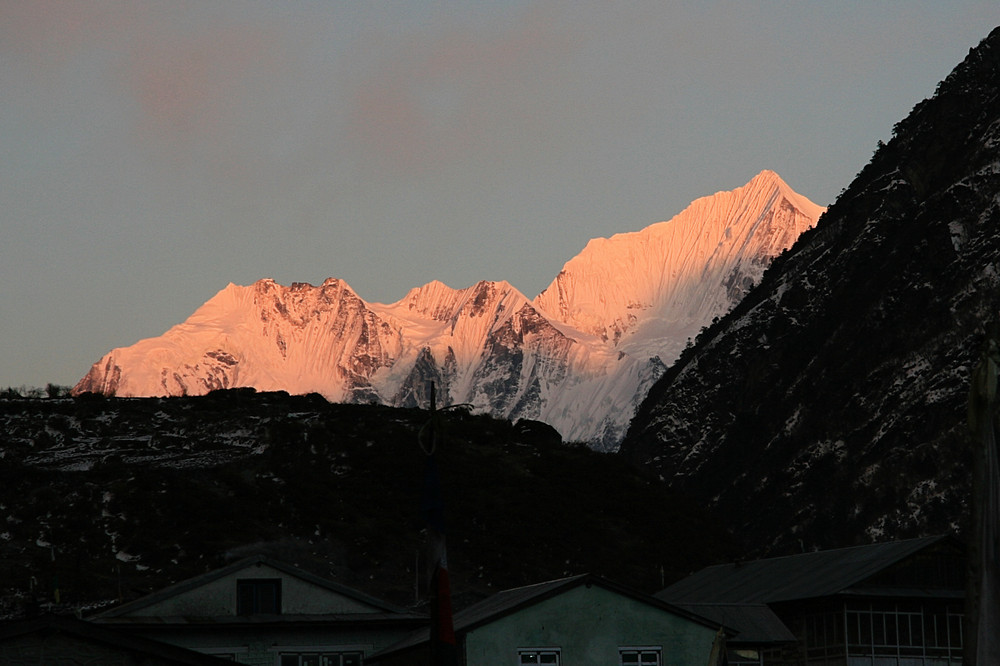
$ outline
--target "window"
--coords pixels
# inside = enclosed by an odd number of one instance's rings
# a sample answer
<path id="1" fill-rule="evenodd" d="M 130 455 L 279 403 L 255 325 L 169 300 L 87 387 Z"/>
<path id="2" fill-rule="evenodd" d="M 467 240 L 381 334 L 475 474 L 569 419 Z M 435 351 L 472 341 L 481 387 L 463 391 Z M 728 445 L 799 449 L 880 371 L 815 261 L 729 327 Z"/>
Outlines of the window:
<path id="1" fill-rule="evenodd" d="M 845 610 L 849 663 L 878 664 L 961 664 L 962 650 L 962 615 L 959 608 L 944 606 L 896 603 L 850 604 Z"/>
<path id="2" fill-rule="evenodd" d="M 237 614 L 243 616 L 257 614 L 281 614 L 281 579 L 244 579 L 237 581 Z"/>
<path id="3" fill-rule="evenodd" d="M 837 662 L 842 662 L 844 654 L 844 613 L 833 606 L 821 612 L 805 616 L 801 621 L 799 635 L 804 637 L 804 646 L 808 661 L 822 664 L 826 661 Z"/>
<path id="4" fill-rule="evenodd" d="M 349 652 L 280 652 L 279 666 L 359 666 L 362 662 L 362 654 L 359 650 Z"/>
<path id="5" fill-rule="evenodd" d="M 518 650 L 518 665 L 541 664 L 552 666 L 558 666 L 560 663 L 560 648 L 527 648 Z"/>
<path id="6" fill-rule="evenodd" d="M 658 647 L 623 647 L 619 649 L 619 662 L 620 666 L 660 666 L 661 649 Z"/>

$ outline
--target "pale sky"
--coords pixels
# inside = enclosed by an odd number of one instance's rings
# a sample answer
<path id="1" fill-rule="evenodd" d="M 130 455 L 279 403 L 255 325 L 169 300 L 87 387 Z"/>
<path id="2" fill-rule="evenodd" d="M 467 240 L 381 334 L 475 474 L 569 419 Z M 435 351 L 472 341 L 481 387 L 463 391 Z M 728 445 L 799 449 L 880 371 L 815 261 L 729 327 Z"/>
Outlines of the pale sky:
<path id="1" fill-rule="evenodd" d="M 108 350 L 166 332 L 230 282 L 246 285 L 266 276 L 284 284 L 342 278 L 367 302 L 392 302 L 434 278 L 461 289 L 483 279 L 508 281 L 532 299 L 592 237 L 636 230 L 672 217 L 696 198 L 743 185 L 762 169 L 776 170 L 793 189 L 822 205 L 831 203 L 901 119 L 1000 21 L 1000 3 L 989 1 L 807 2 L 433 1 L 285 0 L 0 0 L 0 386 L 74 384 Z"/>

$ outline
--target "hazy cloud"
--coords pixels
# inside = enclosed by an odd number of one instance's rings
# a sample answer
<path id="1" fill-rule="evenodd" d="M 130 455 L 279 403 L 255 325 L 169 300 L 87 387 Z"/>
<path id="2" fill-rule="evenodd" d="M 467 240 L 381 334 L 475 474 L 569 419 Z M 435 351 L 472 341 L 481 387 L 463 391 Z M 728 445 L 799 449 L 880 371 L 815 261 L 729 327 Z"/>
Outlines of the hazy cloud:
<path id="1" fill-rule="evenodd" d="M 550 130 L 558 109 L 553 106 L 551 91 L 561 87 L 557 77 L 573 48 L 573 39 L 544 11 L 530 11 L 516 23 L 498 32 L 454 28 L 396 45 L 364 79 L 353 85 L 347 130 L 353 157 L 366 167 L 391 174 L 417 174 L 461 160 L 480 151 L 493 151 L 504 141 L 530 140 Z"/>
<path id="2" fill-rule="evenodd" d="M 266 119 L 254 117 L 260 107 L 261 90 L 266 90 L 280 81 L 285 55 L 278 32 L 266 25 L 245 23 L 201 27 L 179 35 L 153 35 L 133 43 L 122 69 L 122 78 L 139 111 L 135 127 L 138 139 L 158 154 L 181 162 L 201 160 L 217 166 L 227 153 L 255 148 L 261 140 L 260 130 L 267 127 Z M 259 126 L 249 129 L 258 120 Z"/>
<path id="3" fill-rule="evenodd" d="M 67 0 L 0 0 L 0 51 L 7 60 L 37 68 L 46 68 L 64 65 L 84 48 L 101 48 L 116 52 L 123 40 L 133 33 L 141 11 L 141 5 L 127 0 L 108 0 L 96 3 Z"/>

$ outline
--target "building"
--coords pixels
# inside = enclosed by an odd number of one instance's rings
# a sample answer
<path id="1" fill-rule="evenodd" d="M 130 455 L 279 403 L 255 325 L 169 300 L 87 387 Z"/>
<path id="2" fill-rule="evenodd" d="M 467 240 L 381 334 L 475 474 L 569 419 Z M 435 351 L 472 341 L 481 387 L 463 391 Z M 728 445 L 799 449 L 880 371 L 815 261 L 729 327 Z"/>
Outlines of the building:
<path id="1" fill-rule="evenodd" d="M 9 623 L 0 626 L 0 663 L 9 666 L 83 666 L 95 664 L 110 666 L 140 664 L 151 666 L 223 666 L 226 662 L 194 651 L 132 635 L 71 617 L 48 615 Z"/>
<path id="2" fill-rule="evenodd" d="M 831 666 L 947 666 L 961 664 L 963 606 L 966 564 L 964 549 L 953 537 L 937 536 L 708 567 L 654 595 L 658 598 L 732 627 L 737 633 L 730 641 L 730 664 L 801 664 Z"/>
<path id="3" fill-rule="evenodd" d="M 578 666 L 616 664 L 631 666 L 655 666 L 706 665 L 721 626 L 670 604 L 596 576 L 585 574 L 509 590 L 494 595 L 455 614 L 454 626 L 458 647 L 458 662 L 467 666 L 504 666 L 536 664 Z M 388 666 L 429 664 L 429 629 L 423 629 L 369 658 L 366 662 Z"/>
<path id="4" fill-rule="evenodd" d="M 98 625 L 243 663 L 264 666 L 357 666 L 366 656 L 384 648 L 429 622 L 427 615 L 406 610 L 285 563 L 257 555 L 187 580 L 93 617 Z"/>

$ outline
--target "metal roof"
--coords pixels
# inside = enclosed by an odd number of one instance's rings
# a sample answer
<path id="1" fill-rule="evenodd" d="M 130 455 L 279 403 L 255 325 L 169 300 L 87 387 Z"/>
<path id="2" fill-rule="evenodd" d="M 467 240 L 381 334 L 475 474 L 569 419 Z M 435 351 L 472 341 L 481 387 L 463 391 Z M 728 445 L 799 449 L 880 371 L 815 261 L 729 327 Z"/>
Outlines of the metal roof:
<path id="1" fill-rule="evenodd" d="M 230 662 L 185 648 L 143 637 L 121 632 L 89 622 L 66 616 L 45 615 L 39 617 L 0 624 L 0 643 L 26 636 L 37 635 L 48 641 L 52 635 L 62 635 L 86 643 L 106 646 L 116 652 L 129 654 L 137 664 L 149 661 L 187 666 L 220 666 Z"/>
<path id="2" fill-rule="evenodd" d="M 495 620 L 499 617 L 555 596 L 569 589 L 580 585 L 597 586 L 624 596 L 629 597 L 714 629 L 720 628 L 717 623 L 664 600 L 641 593 L 625 586 L 592 574 L 583 574 L 560 579 L 506 590 L 464 609 L 454 616 L 455 631 L 472 629 Z"/>
<path id="3" fill-rule="evenodd" d="M 815 598 L 851 592 L 851 588 L 892 565 L 932 545 L 951 538 L 945 535 L 807 553 L 789 556 L 712 566 L 703 569 L 654 595 L 658 598 L 675 604 L 712 603 L 767 603 Z"/>
<path id="4" fill-rule="evenodd" d="M 734 629 L 739 633 L 729 639 L 729 643 L 734 646 L 745 645 L 761 646 L 771 644 L 783 644 L 797 641 L 796 637 L 769 607 L 765 604 L 679 603 L 679 607 Z"/>

